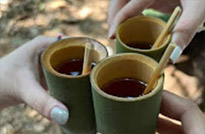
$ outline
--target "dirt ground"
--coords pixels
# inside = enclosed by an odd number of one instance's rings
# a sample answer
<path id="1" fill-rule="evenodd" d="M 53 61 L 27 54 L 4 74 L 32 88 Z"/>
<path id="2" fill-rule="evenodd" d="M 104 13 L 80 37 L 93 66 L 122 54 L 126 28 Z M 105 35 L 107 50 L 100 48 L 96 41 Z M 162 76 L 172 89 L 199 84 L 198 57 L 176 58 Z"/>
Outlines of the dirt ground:
<path id="1" fill-rule="evenodd" d="M 16 49 L 29 40 L 39 35 L 55 36 L 59 33 L 62 33 L 68 36 L 87 36 L 96 39 L 104 44 L 104 45 L 114 47 L 114 42 L 107 39 L 108 26 L 106 22 L 107 12 L 109 1 L 107 0 L 0 0 L 0 57 L 4 56 Z M 168 65 L 165 71 L 165 89 L 196 102 L 204 112 L 205 110 L 205 57 L 205 33 L 201 31 L 195 38 L 185 52 L 176 65 Z M 61 134 L 58 126 L 51 123 L 27 105 L 21 104 L 21 105 L 8 108 L 0 112 L 0 134 Z"/>

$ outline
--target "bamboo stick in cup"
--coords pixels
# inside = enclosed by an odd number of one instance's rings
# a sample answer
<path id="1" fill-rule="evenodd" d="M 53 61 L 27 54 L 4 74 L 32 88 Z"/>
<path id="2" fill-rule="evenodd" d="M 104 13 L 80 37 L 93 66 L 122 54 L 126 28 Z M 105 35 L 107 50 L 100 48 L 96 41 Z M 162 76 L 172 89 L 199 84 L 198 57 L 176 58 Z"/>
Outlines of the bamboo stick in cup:
<path id="1" fill-rule="evenodd" d="M 162 71 L 163 73 L 164 68 L 168 62 L 169 58 L 173 51 L 176 46 L 174 43 L 170 43 L 170 44 L 166 50 L 159 63 L 159 64 L 152 75 L 152 76 L 144 92 L 144 94 L 148 94 L 152 89 L 156 81 L 161 73 Z"/>
<path id="2" fill-rule="evenodd" d="M 162 43 L 164 39 L 171 31 L 173 27 L 174 23 L 176 20 L 180 15 L 182 10 L 181 9 L 179 6 L 177 6 L 171 16 L 167 23 L 165 28 L 164 29 L 155 42 L 151 49 L 157 48 L 161 43 L 162 45 Z"/>
<path id="3" fill-rule="evenodd" d="M 93 49 L 93 45 L 90 43 L 86 43 L 84 55 L 83 68 L 82 75 L 89 73 L 91 71 L 92 57 L 91 50 Z"/>

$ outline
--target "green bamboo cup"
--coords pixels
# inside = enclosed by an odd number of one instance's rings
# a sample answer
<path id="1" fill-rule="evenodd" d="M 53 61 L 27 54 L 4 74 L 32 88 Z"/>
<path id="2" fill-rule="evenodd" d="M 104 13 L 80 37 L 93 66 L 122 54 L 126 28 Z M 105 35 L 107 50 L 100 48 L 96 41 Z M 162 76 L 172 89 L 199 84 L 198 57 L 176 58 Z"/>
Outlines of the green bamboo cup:
<path id="1" fill-rule="evenodd" d="M 163 75 L 158 79 L 153 89 L 149 94 L 138 97 L 132 98 L 133 99 L 127 98 L 119 97 L 108 94 L 101 90 L 102 86 L 110 81 L 120 78 L 130 77 L 138 79 L 143 81 L 148 82 L 154 70 L 158 64 L 151 58 L 142 54 L 130 53 L 124 54 L 118 54 L 114 56 L 105 59 L 96 66 L 92 71 L 91 76 L 92 94 L 93 98 L 95 115 L 96 119 L 97 131 L 102 134 L 154 134 L 155 132 L 157 122 L 159 113 L 164 79 Z"/>
<path id="2" fill-rule="evenodd" d="M 67 106 L 69 110 L 69 119 L 66 125 L 62 126 L 61 125 L 61 129 L 64 134 L 96 134 L 96 129 L 94 113 L 91 92 L 91 87 L 90 83 L 89 74 L 83 75 L 74 76 L 58 73 L 55 69 L 58 65 L 69 59 L 78 58 L 83 58 L 85 46 L 86 42 L 91 42 L 94 46 L 94 50 L 92 50 L 93 57 L 93 61 L 97 63 L 108 55 L 106 48 L 102 44 L 95 40 L 88 38 L 81 37 L 72 38 L 64 39 L 53 44 L 44 52 L 41 58 L 43 70 L 48 87 L 50 95 L 54 97 L 59 100 Z"/>
<path id="3" fill-rule="evenodd" d="M 142 49 L 130 47 L 128 44 L 136 43 L 137 44 L 144 44 L 144 43 L 152 45 L 158 37 L 159 35 L 162 31 L 166 24 L 165 22 L 159 19 L 153 17 L 141 16 L 136 16 L 138 17 L 134 17 L 126 21 L 119 26 L 116 33 L 116 52 L 119 53 L 131 52 L 140 53 L 148 56 L 154 59 L 159 62 L 159 61 L 163 54 L 166 48 L 170 41 L 171 37 L 171 35 L 168 35 L 165 39 L 163 43 L 157 48 L 150 50 L 152 49 Z"/>

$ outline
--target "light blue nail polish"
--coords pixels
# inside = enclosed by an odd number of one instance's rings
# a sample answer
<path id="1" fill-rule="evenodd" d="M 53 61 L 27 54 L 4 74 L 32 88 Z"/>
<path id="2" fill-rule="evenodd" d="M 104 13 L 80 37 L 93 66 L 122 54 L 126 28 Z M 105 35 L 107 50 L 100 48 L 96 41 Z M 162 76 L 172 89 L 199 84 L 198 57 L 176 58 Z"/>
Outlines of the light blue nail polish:
<path id="1" fill-rule="evenodd" d="M 52 120 L 61 125 L 67 124 L 65 123 L 68 121 L 69 113 L 68 111 L 58 107 L 53 107 L 51 111 L 51 116 Z"/>
<path id="2" fill-rule="evenodd" d="M 170 61 L 171 60 L 173 64 L 175 64 L 177 60 L 180 56 L 182 52 L 181 48 L 178 46 L 176 46 L 170 57 Z"/>

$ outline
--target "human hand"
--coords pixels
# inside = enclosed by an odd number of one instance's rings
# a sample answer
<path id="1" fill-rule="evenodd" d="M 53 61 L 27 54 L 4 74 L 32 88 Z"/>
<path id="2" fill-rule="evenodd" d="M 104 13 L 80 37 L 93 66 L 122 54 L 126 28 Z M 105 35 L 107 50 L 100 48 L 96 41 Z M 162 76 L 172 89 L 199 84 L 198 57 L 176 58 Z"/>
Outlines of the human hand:
<path id="1" fill-rule="evenodd" d="M 6 56 L 0 59 L 0 110 L 12 105 L 20 104 L 21 103 L 25 103 L 31 106 L 41 114 L 51 120 L 59 124 L 65 124 L 68 119 L 68 111 L 66 107 L 60 102 L 48 94 L 45 89 L 46 89 L 45 79 L 44 79 L 40 65 L 39 57 L 41 52 L 46 48 L 52 43 L 56 41 L 57 38 L 51 37 L 40 36 L 36 38 L 17 49 Z"/>
<path id="2" fill-rule="evenodd" d="M 165 119 L 161 118 L 159 118 L 158 123 L 158 127 L 157 131 L 161 134 L 205 134 L 205 118 L 203 114 L 200 110 L 196 104 L 189 100 L 184 99 L 180 97 L 166 91 L 163 92 L 161 107 L 161 114 L 162 114 L 170 118 L 180 121 L 182 124 L 182 126 L 174 124 L 174 123 Z"/>
<path id="3" fill-rule="evenodd" d="M 185 48 L 190 42 L 194 36 L 197 31 L 197 30 L 205 21 L 205 1 L 203 0 L 111 0 L 108 16 L 108 24 L 110 25 L 109 34 L 109 38 L 114 39 L 116 30 L 119 24 L 131 17 L 141 14 L 142 11 L 147 8 L 152 8 L 163 12 L 170 13 L 172 12 L 177 5 L 179 5 L 183 8 L 183 12 L 178 22 L 173 31 L 172 42 L 176 43 L 178 47 L 176 48 L 178 51 L 173 60 L 176 62 L 176 60 L 180 55 Z"/>

